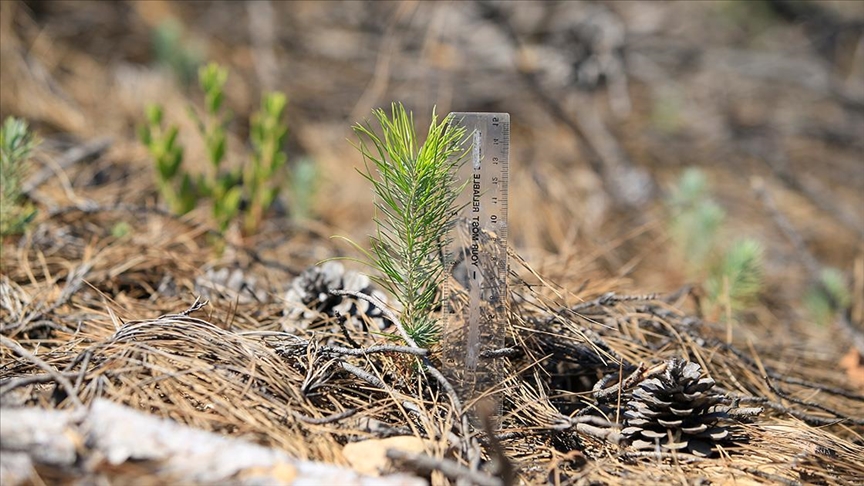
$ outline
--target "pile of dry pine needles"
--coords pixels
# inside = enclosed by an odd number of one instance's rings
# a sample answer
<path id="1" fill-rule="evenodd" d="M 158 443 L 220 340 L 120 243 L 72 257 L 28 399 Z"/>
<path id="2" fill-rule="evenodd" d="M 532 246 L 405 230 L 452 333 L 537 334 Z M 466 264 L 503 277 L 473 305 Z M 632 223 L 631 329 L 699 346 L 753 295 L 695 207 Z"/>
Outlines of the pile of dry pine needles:
<path id="1" fill-rule="evenodd" d="M 694 481 L 726 482 L 852 484 L 864 477 L 862 434 L 864 398 L 840 384 L 828 365 L 802 353 L 793 374 L 786 373 L 789 354 L 766 343 L 727 342 L 727 327 L 704 322 L 678 310 L 690 294 L 687 288 L 673 295 L 620 295 L 607 281 L 563 276 L 551 284 L 513 253 L 512 310 L 506 347 L 497 357 L 509 372 L 498 390 L 504 405 L 497 429 L 470 426 L 459 414 L 460 405 L 417 359 L 436 363 L 436 351 L 401 347 L 379 335 L 345 331 L 336 318 L 324 319 L 302 329 L 285 316 L 279 296 L 297 270 L 279 265 L 265 255 L 230 247 L 222 258 L 245 262 L 244 275 L 257 275 L 268 301 L 241 300 L 238 294 L 212 294 L 209 306 L 192 296 L 197 284 L 187 276 L 207 263 L 206 231 L 192 223 L 144 208 L 133 214 L 140 232 L 118 237 L 109 233 L 120 212 L 104 208 L 76 208 L 41 222 L 16 245 L 6 244 L 3 254 L 0 395 L 3 407 L 81 408 L 101 398 L 200 429 L 276 448 L 298 459 L 348 465 L 342 446 L 349 442 L 407 435 L 424 439 L 425 454 L 391 453 L 390 470 L 419 474 L 437 484 L 459 481 L 480 484 L 637 484 Z M 633 451 L 620 441 L 621 397 L 673 356 L 697 362 L 722 392 L 743 407 L 761 407 L 763 412 L 738 426 L 743 439 L 709 459 L 684 453 Z M 121 481 L 144 477 L 159 481 L 159 465 L 129 462 L 98 472 L 86 469 L 87 460 L 51 473 L 35 454 L 32 481 L 102 475 Z M 300 252 L 316 236 L 303 228 L 284 229 L 297 244 L 286 250 Z M 93 451 L 83 443 L 77 453 L 92 462 Z"/>

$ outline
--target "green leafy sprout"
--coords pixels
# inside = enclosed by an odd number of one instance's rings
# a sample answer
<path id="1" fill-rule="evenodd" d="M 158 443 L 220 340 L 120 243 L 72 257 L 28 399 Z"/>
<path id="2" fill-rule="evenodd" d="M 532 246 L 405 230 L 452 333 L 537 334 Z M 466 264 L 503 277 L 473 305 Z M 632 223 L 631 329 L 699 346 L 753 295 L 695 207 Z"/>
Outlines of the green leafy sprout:
<path id="1" fill-rule="evenodd" d="M 40 142 L 28 129 L 28 125 L 25 121 L 12 117 L 8 117 L 0 129 L 0 236 L 6 236 L 21 233 L 35 216 L 36 210 L 29 203 L 23 202 L 22 180 L 27 170 L 27 163 L 32 152 Z"/>
<path id="2" fill-rule="evenodd" d="M 368 122 L 353 127 L 361 141 L 356 146 L 363 156 L 365 167 L 364 177 L 372 184 L 376 199 L 376 235 L 370 237 L 371 250 L 363 250 L 370 265 L 382 274 L 374 280 L 396 297 L 403 308 L 398 320 L 406 333 L 418 346 L 426 348 L 439 342 L 442 327 L 432 314 L 439 288 L 445 276 L 442 262 L 438 256 L 439 250 L 445 243 L 457 213 L 456 200 L 464 185 L 456 180 L 456 171 L 463 162 L 465 154 L 461 146 L 466 129 L 451 125 L 448 117 L 439 123 L 433 109 L 432 120 L 425 141 L 419 144 L 412 113 L 406 111 L 403 105 L 394 103 L 389 117 L 381 108 L 373 112 L 382 132 L 379 137 Z"/>
<path id="3" fill-rule="evenodd" d="M 287 99 L 283 93 L 275 92 L 263 94 L 260 110 L 252 115 L 250 122 L 250 142 L 252 149 L 249 162 L 242 169 L 226 170 L 224 166 L 227 156 L 227 127 L 233 117 L 224 107 L 225 89 L 229 72 L 214 62 L 199 68 L 199 85 L 204 95 L 204 108 L 202 116 L 190 107 L 188 112 L 204 142 L 209 170 L 194 177 L 182 168 L 184 150 L 178 139 L 179 131 L 177 126 L 164 126 L 162 106 L 152 105 L 146 109 L 146 124 L 141 127 L 139 135 L 154 161 L 157 185 L 169 208 L 177 214 L 184 214 L 195 208 L 199 200 L 210 199 L 212 206 L 212 215 L 220 231 L 224 233 L 234 221 L 242 219 L 242 230 L 245 235 L 254 234 L 260 226 L 267 212 L 278 197 L 287 160 L 283 147 L 288 132 L 284 118 Z"/>

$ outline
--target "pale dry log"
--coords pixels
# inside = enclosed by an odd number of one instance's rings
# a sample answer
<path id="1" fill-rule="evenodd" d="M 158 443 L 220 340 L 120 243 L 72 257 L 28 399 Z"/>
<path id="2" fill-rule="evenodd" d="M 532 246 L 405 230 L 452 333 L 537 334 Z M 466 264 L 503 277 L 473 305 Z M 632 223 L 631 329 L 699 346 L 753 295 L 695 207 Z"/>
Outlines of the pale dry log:
<path id="1" fill-rule="evenodd" d="M 29 482 L 35 465 L 47 466 L 76 477 L 96 475 L 107 466 L 111 467 L 117 481 L 122 481 L 123 465 L 133 460 L 138 466 L 129 469 L 140 476 L 140 464 L 146 464 L 153 479 L 163 478 L 184 483 L 280 484 L 293 485 L 315 484 L 419 486 L 426 484 L 422 479 L 405 475 L 378 477 L 363 476 L 352 470 L 334 465 L 295 459 L 278 450 L 188 427 L 169 420 L 158 418 L 106 400 L 96 399 L 88 410 L 76 412 L 32 408 L 18 409 L 2 409 L 0 424 L 0 483 L 8 486 Z"/>

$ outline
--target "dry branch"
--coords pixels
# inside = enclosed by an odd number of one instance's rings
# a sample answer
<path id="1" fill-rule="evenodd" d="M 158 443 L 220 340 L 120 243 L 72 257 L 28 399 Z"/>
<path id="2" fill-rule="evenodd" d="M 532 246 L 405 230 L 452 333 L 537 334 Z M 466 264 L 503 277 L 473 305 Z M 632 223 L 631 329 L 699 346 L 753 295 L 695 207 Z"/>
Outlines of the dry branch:
<path id="1" fill-rule="evenodd" d="M 294 484 L 312 482 L 319 484 L 421 486 L 426 481 L 404 475 L 375 478 L 365 477 L 349 469 L 329 464 L 295 459 L 281 451 L 187 427 L 169 420 L 156 418 L 106 400 L 96 399 L 84 414 L 34 408 L 1 410 L 4 419 L 0 424 L 0 483 L 11 485 L 23 484 L 29 480 L 32 466 L 49 466 L 77 474 L 97 475 L 108 467 L 112 468 L 116 483 L 130 481 L 136 476 L 146 474 L 150 479 L 189 484 L 215 483 L 250 484 Z"/>

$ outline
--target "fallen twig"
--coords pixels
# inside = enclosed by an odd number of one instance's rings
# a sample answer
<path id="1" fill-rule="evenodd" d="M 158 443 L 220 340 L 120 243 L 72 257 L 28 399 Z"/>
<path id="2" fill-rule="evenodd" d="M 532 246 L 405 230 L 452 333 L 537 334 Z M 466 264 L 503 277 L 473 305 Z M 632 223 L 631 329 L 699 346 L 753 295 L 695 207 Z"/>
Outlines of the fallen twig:
<path id="1" fill-rule="evenodd" d="M 54 162 L 54 166 L 44 167 L 38 172 L 32 175 L 22 186 L 22 194 L 28 195 L 46 181 L 56 174 L 58 170 L 62 170 L 83 160 L 97 156 L 109 148 L 112 143 L 112 139 L 108 137 L 102 137 L 71 148 L 65 152 Z"/>
<path id="2" fill-rule="evenodd" d="M 662 372 L 666 365 L 666 361 L 651 368 L 646 368 L 641 362 L 637 367 L 627 378 L 608 388 L 603 387 L 611 381 L 619 377 L 617 374 L 608 375 L 599 381 L 595 385 L 593 393 L 594 398 L 600 402 L 602 402 L 614 395 L 620 394 L 623 390 L 627 390 L 643 380 L 646 377 L 658 372 Z"/>
<path id="3" fill-rule="evenodd" d="M 355 408 L 351 408 L 342 412 L 319 418 L 309 417 L 292 410 L 292 415 L 299 420 L 306 423 L 316 425 L 321 425 L 335 422 L 355 415 L 359 410 Z"/>
<path id="4" fill-rule="evenodd" d="M 388 459 L 399 461 L 412 468 L 420 474 L 425 474 L 431 471 L 439 471 L 451 480 L 466 480 L 478 486 L 505 486 L 503 480 L 478 471 L 474 471 L 454 461 L 447 459 L 437 459 L 424 454 L 415 454 L 393 449 L 388 449 L 387 454 Z"/>
<path id="5" fill-rule="evenodd" d="M 414 348 L 420 348 L 414 341 L 407 332 L 399 319 L 387 306 L 387 305 L 375 297 L 371 295 L 360 292 L 347 290 L 333 290 L 329 293 L 336 295 L 343 296 L 347 295 L 365 301 L 374 305 L 381 310 L 382 314 L 394 324 L 404 341 L 410 346 Z"/>
<path id="6" fill-rule="evenodd" d="M 351 336 L 345 324 L 348 318 L 337 310 L 334 309 L 334 316 L 341 331 L 343 336 L 350 345 L 354 348 L 362 348 Z"/>
<path id="7" fill-rule="evenodd" d="M 61 386 L 70 400 L 77 409 L 82 409 L 84 406 L 78 396 L 72 383 L 61 373 L 36 356 L 25 349 L 16 342 L 0 334 L 0 344 L 10 349 L 16 354 L 29 361 L 53 377 L 57 384 Z"/>
<path id="8" fill-rule="evenodd" d="M 622 459 L 648 458 L 655 459 L 665 459 L 680 462 L 705 462 L 711 459 L 684 453 L 678 452 L 641 451 L 626 451 L 621 454 Z"/>
<path id="9" fill-rule="evenodd" d="M 484 351 L 480 353 L 479 357 L 485 359 L 491 359 L 505 357 L 515 357 L 523 354 L 523 351 L 517 348 L 511 347 L 497 349 Z"/>
<path id="10" fill-rule="evenodd" d="M 803 483 L 779 475 L 766 472 L 753 467 L 739 467 L 734 465 L 731 467 L 736 467 L 742 471 L 778 484 L 782 484 L 786 486 L 801 486 Z"/>
<path id="11" fill-rule="evenodd" d="M 396 393 L 393 389 L 376 376 L 371 374 L 360 368 L 340 360 L 339 365 L 345 370 L 358 378 L 371 384 L 374 386 L 391 393 Z"/>
<path id="12" fill-rule="evenodd" d="M 0 326 L 0 331 L 7 333 L 13 331 L 17 331 L 10 334 L 13 336 L 25 330 L 30 323 L 41 319 L 68 302 L 75 293 L 81 288 L 85 281 L 85 278 L 93 267 L 92 263 L 83 263 L 70 271 L 66 278 L 66 282 L 60 294 L 53 303 L 46 305 L 43 301 L 38 304 L 35 309 L 24 316 L 17 322 L 7 327 Z"/>
<path id="13" fill-rule="evenodd" d="M 373 354 L 400 353 L 423 357 L 429 354 L 428 349 L 393 345 L 378 345 L 365 348 L 348 348 L 337 346 L 321 346 L 320 351 L 323 355 L 328 353 L 345 356 L 367 356 Z"/>
<path id="14" fill-rule="evenodd" d="M 800 411 L 791 409 L 769 399 L 770 398 L 737 394 L 729 391 L 721 387 L 715 387 L 716 390 L 739 403 L 762 405 L 775 411 L 780 413 L 787 414 L 798 419 L 811 426 L 818 426 L 835 425 L 844 421 L 844 419 L 828 418 L 813 415 Z"/>
<path id="15" fill-rule="evenodd" d="M 32 375 L 15 378 L 10 378 L 2 380 L 2 386 L 0 386 L 0 396 L 2 396 L 14 389 L 33 384 L 56 382 L 57 375 L 45 373 L 45 374 Z M 67 378 L 72 378 L 78 375 L 78 373 L 66 372 L 59 372 L 60 375 Z"/>
<path id="16" fill-rule="evenodd" d="M 661 298 L 661 294 L 655 293 L 640 295 L 619 295 L 613 292 L 607 292 L 599 297 L 590 301 L 587 301 L 568 308 L 569 312 L 577 313 L 583 310 L 594 307 L 604 307 L 613 305 L 622 302 L 647 301 L 657 300 Z"/>
<path id="17" fill-rule="evenodd" d="M 830 408 L 820 404 L 813 402 L 798 399 L 787 394 L 775 386 L 767 376 L 762 377 L 771 391 L 780 397 L 786 400 L 799 405 L 820 410 L 833 415 L 839 419 L 841 419 L 837 422 L 847 422 L 856 425 L 864 425 L 864 419 L 855 419 Z"/>
<path id="18" fill-rule="evenodd" d="M 195 301 L 185 310 L 175 314 L 166 314 L 161 316 L 156 319 L 172 319 L 180 317 L 188 317 L 193 313 L 201 309 L 209 304 L 209 300 L 202 300 L 197 295 Z"/>

